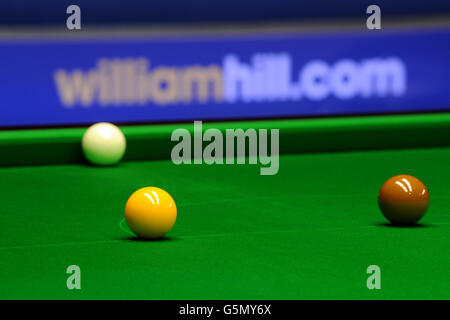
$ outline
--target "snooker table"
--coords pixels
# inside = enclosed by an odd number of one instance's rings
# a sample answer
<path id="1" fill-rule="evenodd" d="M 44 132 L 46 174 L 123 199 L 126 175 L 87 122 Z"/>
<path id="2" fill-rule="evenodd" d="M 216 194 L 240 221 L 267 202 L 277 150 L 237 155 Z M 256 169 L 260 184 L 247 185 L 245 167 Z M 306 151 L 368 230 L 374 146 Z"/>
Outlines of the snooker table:
<path id="1" fill-rule="evenodd" d="M 170 141 L 170 133 L 181 126 L 193 131 L 193 123 L 120 126 L 129 142 L 125 159 L 115 167 L 95 167 L 84 163 L 80 142 L 85 127 L 20 129 L 0 131 L 0 299 L 419 299 L 450 299 L 450 113 L 303 119 L 286 119 L 204 123 L 204 128 L 280 128 L 280 162 L 278 175 L 264 176 L 259 175 L 260 165 L 174 165 L 170 160 L 170 151 L 175 143 Z M 169 191 L 178 205 L 178 219 L 172 231 L 159 241 L 142 241 L 132 235 L 123 220 L 125 202 L 134 191 L 145 186 L 157 186 Z M 430 209 L 419 224 L 413 227 L 394 227 L 387 223 L 377 207 L 377 195 L 382 183 L 394 174 L 412 174 L 424 182 L 430 193 Z M 77 264 L 81 269 L 81 290 L 68 290 L 66 267 Z M 377 264 L 381 269 L 381 290 L 368 290 L 366 268 Z"/>

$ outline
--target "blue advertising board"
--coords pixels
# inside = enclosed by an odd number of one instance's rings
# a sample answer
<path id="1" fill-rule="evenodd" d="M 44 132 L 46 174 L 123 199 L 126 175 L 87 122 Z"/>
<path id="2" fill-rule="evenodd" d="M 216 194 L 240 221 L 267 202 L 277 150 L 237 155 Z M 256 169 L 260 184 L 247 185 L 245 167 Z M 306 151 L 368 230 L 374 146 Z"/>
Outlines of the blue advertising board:
<path id="1" fill-rule="evenodd" d="M 426 111 L 450 109 L 450 29 L 440 29 L 376 31 L 262 33 L 216 35 L 110 37 L 42 38 L 0 39 L 0 127 L 20 126 L 71 125 L 91 123 L 100 121 L 121 122 L 162 122 L 219 119 L 316 116 Z"/>

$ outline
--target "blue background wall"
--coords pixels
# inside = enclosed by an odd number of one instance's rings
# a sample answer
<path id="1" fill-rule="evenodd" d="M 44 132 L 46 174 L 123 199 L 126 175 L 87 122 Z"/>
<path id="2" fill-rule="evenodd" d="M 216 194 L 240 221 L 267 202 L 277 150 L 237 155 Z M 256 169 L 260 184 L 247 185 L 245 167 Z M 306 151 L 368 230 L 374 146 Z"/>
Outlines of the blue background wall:
<path id="1" fill-rule="evenodd" d="M 34 24 L 42 24 L 47 25 L 64 24 L 66 17 L 65 10 L 71 3 L 81 6 L 84 24 L 133 23 L 137 24 L 148 23 L 219 22 L 240 22 L 270 20 L 285 20 L 314 19 L 336 17 L 360 17 L 365 15 L 365 10 L 368 5 L 375 4 L 381 6 L 383 17 L 404 16 L 412 15 L 414 16 L 450 13 L 450 1 L 446 0 L 330 0 L 311 0 L 305 1 L 295 0 L 184 0 L 87 0 L 1 0 L 0 4 L 0 24 L 7 25 Z"/>

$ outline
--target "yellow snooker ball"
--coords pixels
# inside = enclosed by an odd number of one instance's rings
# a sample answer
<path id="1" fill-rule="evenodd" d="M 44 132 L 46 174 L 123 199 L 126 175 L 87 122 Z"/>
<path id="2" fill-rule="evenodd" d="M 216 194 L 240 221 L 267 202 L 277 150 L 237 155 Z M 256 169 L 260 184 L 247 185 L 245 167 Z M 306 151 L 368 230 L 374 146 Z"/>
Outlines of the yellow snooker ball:
<path id="1" fill-rule="evenodd" d="M 165 190 L 155 187 L 144 187 L 133 193 L 128 200 L 125 207 L 125 218 L 130 229 L 139 237 L 149 239 L 154 239 L 163 237 L 166 233 L 170 231 L 175 223 L 177 216 L 177 209 L 174 199 Z"/>

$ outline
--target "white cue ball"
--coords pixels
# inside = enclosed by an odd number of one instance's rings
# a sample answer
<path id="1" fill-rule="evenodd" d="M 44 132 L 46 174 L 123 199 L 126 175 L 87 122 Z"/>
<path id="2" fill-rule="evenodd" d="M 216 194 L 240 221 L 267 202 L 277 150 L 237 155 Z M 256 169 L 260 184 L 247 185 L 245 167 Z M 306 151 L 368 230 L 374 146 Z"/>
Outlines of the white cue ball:
<path id="1" fill-rule="evenodd" d="M 110 165 L 117 164 L 122 158 L 126 149 L 126 139 L 120 128 L 110 123 L 102 122 L 90 126 L 84 134 L 82 140 L 82 148 L 85 156 L 90 163 L 98 165 Z"/>

